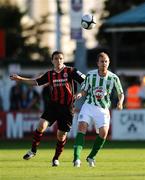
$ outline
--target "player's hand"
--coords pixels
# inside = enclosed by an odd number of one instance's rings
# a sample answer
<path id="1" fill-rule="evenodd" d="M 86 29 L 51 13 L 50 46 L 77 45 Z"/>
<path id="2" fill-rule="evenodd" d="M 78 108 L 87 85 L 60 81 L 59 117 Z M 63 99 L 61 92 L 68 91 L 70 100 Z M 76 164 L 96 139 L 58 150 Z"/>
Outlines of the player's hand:
<path id="1" fill-rule="evenodd" d="M 18 81 L 22 78 L 20 76 L 16 74 L 12 74 L 11 76 L 10 74 L 10 79 L 13 80 Z"/>
<path id="2" fill-rule="evenodd" d="M 117 107 L 118 110 L 122 110 L 123 108 L 123 107 L 122 103 L 118 102 Z"/>
<path id="3" fill-rule="evenodd" d="M 76 93 L 76 98 L 77 100 L 81 98 L 82 97 L 82 93 L 78 93 L 77 95 Z"/>

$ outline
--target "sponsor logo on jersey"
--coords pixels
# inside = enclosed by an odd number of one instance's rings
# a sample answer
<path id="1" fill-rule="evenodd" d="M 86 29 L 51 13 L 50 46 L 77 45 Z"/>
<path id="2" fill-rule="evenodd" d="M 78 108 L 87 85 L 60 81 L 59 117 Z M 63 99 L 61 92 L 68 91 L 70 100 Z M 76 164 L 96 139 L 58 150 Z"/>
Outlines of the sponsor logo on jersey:
<path id="1" fill-rule="evenodd" d="M 54 87 L 65 86 L 66 82 L 67 84 L 68 79 L 66 78 L 64 79 L 54 79 L 53 81 L 53 85 Z"/>

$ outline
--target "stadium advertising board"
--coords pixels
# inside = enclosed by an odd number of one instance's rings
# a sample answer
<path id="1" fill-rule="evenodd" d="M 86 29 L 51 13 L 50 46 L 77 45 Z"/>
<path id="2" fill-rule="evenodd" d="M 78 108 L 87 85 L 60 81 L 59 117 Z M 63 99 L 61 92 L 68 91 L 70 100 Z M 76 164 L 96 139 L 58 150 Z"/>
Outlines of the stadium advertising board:
<path id="1" fill-rule="evenodd" d="M 120 111 L 114 110 L 112 112 L 112 139 L 115 140 L 145 140 L 145 110 L 124 110 Z"/>
<path id="2" fill-rule="evenodd" d="M 3 58 L 5 57 L 5 34 L 4 30 L 0 29 L 0 58 Z M 0 59 L 0 60 L 1 60 L 2 59 Z"/>
<path id="3" fill-rule="evenodd" d="M 31 137 L 33 131 L 36 129 L 38 121 L 39 121 L 40 113 L 34 113 L 30 112 L 26 113 L 12 112 L 0 112 L 0 138 L 5 139 L 16 139 L 27 138 Z M 47 133 L 52 134 L 56 132 L 56 125 L 53 126 L 47 130 Z"/>
<path id="4" fill-rule="evenodd" d="M 17 139 L 28 138 L 32 138 L 32 132 L 36 129 L 41 113 L 33 112 L 28 112 L 24 113 L 18 112 L 0 112 L 0 139 Z M 75 115 L 73 121 L 72 129 L 71 130 L 68 135 L 69 138 L 73 138 L 76 136 L 77 130 L 77 115 Z M 45 134 L 47 137 L 51 138 L 56 136 L 56 124 L 54 124 L 54 125 L 48 128 Z M 95 129 L 93 124 L 94 123 L 90 124 L 88 131 L 88 138 L 95 138 Z"/>
<path id="5" fill-rule="evenodd" d="M 6 126 L 6 113 L 4 112 L 0 112 L 0 138 L 5 138 L 6 134 L 6 130 L 5 132 Z"/>

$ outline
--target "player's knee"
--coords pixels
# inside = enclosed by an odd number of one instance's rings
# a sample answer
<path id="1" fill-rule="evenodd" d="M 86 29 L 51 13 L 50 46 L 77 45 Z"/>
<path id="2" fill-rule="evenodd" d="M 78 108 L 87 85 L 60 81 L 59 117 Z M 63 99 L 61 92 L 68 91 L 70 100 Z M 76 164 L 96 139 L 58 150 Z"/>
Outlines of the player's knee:
<path id="1" fill-rule="evenodd" d="M 59 141 L 63 141 L 67 138 L 65 137 L 63 137 L 57 136 L 57 138 Z"/>
<path id="2" fill-rule="evenodd" d="M 106 131 L 101 131 L 100 130 L 99 135 L 102 139 L 106 139 L 107 137 L 108 132 Z"/>
<path id="3" fill-rule="evenodd" d="M 65 140 L 67 136 L 67 132 L 61 133 L 63 132 L 58 132 L 57 135 L 57 139 L 60 141 L 64 141 Z"/>
<path id="4" fill-rule="evenodd" d="M 46 126 L 43 124 L 39 124 L 37 128 L 38 131 L 42 133 L 46 130 Z"/>
<path id="5" fill-rule="evenodd" d="M 88 125 L 86 122 L 79 122 L 78 131 L 84 133 L 86 133 Z"/>
<path id="6" fill-rule="evenodd" d="M 39 123 L 37 129 L 38 131 L 43 133 L 46 129 L 48 126 L 48 122 L 42 119 L 39 121 Z"/>
<path id="7" fill-rule="evenodd" d="M 38 125 L 37 130 L 42 133 L 46 130 L 42 127 L 40 126 L 39 126 Z"/>
<path id="8" fill-rule="evenodd" d="M 105 127 L 101 127 L 99 130 L 99 135 L 102 139 L 106 139 L 108 134 L 109 127 L 107 126 L 103 126 Z"/>

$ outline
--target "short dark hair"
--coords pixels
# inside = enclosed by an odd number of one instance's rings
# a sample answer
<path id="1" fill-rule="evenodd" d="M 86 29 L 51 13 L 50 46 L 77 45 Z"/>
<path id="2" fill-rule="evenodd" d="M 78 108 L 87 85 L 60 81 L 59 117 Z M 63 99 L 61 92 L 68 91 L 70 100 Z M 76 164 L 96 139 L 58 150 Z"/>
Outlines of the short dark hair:
<path id="1" fill-rule="evenodd" d="M 56 55 L 60 54 L 64 55 L 62 51 L 54 51 L 52 54 L 51 59 L 53 59 L 54 55 Z"/>
<path id="2" fill-rule="evenodd" d="M 110 59 L 108 54 L 104 52 L 100 52 L 97 56 L 97 62 L 101 56 L 102 57 L 106 56 Z"/>

